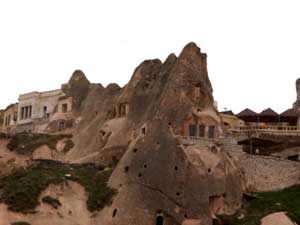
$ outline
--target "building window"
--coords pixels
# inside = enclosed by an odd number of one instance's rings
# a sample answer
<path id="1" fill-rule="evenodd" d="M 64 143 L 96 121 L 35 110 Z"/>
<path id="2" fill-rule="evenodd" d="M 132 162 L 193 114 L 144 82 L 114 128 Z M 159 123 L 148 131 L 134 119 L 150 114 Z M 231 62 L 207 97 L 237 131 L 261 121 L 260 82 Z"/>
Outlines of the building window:
<path id="1" fill-rule="evenodd" d="M 214 139 L 215 137 L 215 126 L 209 126 L 209 130 L 208 134 L 210 139 Z"/>
<path id="2" fill-rule="evenodd" d="M 68 111 L 68 104 L 62 104 L 62 112 L 65 113 Z"/>
<path id="3" fill-rule="evenodd" d="M 24 119 L 24 112 L 25 108 L 23 106 L 21 109 L 21 119 Z"/>
<path id="4" fill-rule="evenodd" d="M 129 104 L 127 103 L 122 103 L 117 107 L 118 115 L 116 116 L 121 117 L 123 117 L 127 115 L 129 112 Z"/>
<path id="5" fill-rule="evenodd" d="M 10 125 L 11 117 L 10 115 L 9 115 L 5 117 L 5 125 L 6 127 Z"/>
<path id="6" fill-rule="evenodd" d="M 44 106 L 43 109 L 43 117 L 46 118 L 47 118 L 47 106 Z"/>
<path id="7" fill-rule="evenodd" d="M 29 118 L 33 117 L 32 116 L 32 106 L 29 106 Z"/>
<path id="8" fill-rule="evenodd" d="M 29 111 L 29 108 L 27 107 L 25 107 L 25 118 L 27 119 L 29 117 L 29 113 L 28 115 Z"/>
<path id="9" fill-rule="evenodd" d="M 15 123 L 17 120 L 18 115 L 17 112 L 14 112 L 13 119 Z"/>
<path id="10" fill-rule="evenodd" d="M 22 107 L 21 110 L 21 119 L 27 119 L 32 117 L 32 106 L 25 106 L 27 107 Z"/>
<path id="11" fill-rule="evenodd" d="M 189 136 L 196 136 L 196 128 L 197 130 L 196 126 L 197 125 L 189 125 Z"/>
<path id="12" fill-rule="evenodd" d="M 65 129 L 65 123 L 66 122 L 62 121 L 60 122 L 59 123 L 59 131 L 61 131 Z"/>
<path id="13" fill-rule="evenodd" d="M 203 125 L 199 125 L 199 136 L 204 138 L 205 136 L 205 128 L 207 128 Z"/>

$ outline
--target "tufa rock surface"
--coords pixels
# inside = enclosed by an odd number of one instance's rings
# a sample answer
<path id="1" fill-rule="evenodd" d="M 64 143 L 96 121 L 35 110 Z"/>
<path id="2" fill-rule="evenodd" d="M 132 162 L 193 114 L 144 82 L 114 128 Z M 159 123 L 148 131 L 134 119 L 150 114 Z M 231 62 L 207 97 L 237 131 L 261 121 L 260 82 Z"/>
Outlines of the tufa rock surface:
<path id="1" fill-rule="evenodd" d="M 204 124 L 216 126 L 216 136 L 222 136 L 222 122 L 214 105 L 213 90 L 208 77 L 207 66 L 207 55 L 200 50 L 195 43 L 190 43 L 183 48 L 178 57 L 171 53 L 163 63 L 160 59 L 146 60 L 135 69 L 129 83 L 123 87 L 113 84 L 104 87 L 100 84 L 90 83 L 84 74 L 80 70 L 75 71 L 68 83 L 61 87 L 68 97 L 72 97 L 76 116 L 73 137 L 74 146 L 61 160 L 72 163 L 94 163 L 115 168 L 109 180 L 109 185 L 118 191 L 111 205 L 92 215 L 88 215 L 88 219 L 84 220 L 85 224 L 122 225 L 162 225 L 179 225 L 184 224 L 211 225 L 213 218 L 220 214 L 232 215 L 241 207 L 243 188 L 243 182 L 240 168 L 236 166 L 237 162 L 219 145 L 208 144 L 184 146 L 181 137 L 186 135 L 190 124 Z M 55 215 L 48 215 L 49 221 L 59 221 Z M 36 151 L 36 158 L 43 158 L 42 152 Z M 62 213 L 67 222 L 61 224 L 68 224 L 69 216 Z M 27 221 L 26 216 L 21 218 Z M 87 218 L 85 212 L 83 218 Z"/>
<path id="2" fill-rule="evenodd" d="M 128 84 L 122 88 L 112 83 L 105 88 L 101 85 L 90 84 L 86 95 L 80 104 L 77 131 L 74 137 L 75 146 L 67 155 L 67 161 L 82 163 L 92 162 L 107 165 L 118 162 L 117 166 L 110 179 L 109 185 L 119 191 L 111 206 L 107 207 L 100 212 L 96 220 L 99 224 L 138 225 L 151 225 L 162 219 L 164 225 L 193 223 L 205 225 L 211 225 L 213 215 L 220 213 L 232 214 L 240 207 L 242 195 L 242 183 L 239 170 L 233 166 L 234 162 L 224 153 L 220 149 L 214 152 L 214 147 L 205 148 L 206 153 L 213 159 L 212 165 L 207 165 L 205 158 L 198 154 L 199 150 L 192 146 L 188 149 L 181 144 L 178 137 L 184 134 L 184 122 L 188 117 L 197 120 L 204 115 L 216 122 L 220 136 L 222 132 L 220 119 L 214 106 L 213 91 L 207 72 L 207 56 L 199 49 L 195 43 L 189 43 L 182 51 L 177 58 L 173 53 L 163 62 L 157 59 L 144 61 L 135 70 Z"/>
<path id="3" fill-rule="evenodd" d="M 72 75 L 68 83 L 61 86 L 64 93 L 68 96 L 73 98 L 73 107 L 75 111 L 78 111 L 79 110 L 83 100 L 85 99 L 89 91 L 90 85 L 91 85 L 89 81 L 86 77 L 84 73 L 80 70 L 76 70 Z"/>

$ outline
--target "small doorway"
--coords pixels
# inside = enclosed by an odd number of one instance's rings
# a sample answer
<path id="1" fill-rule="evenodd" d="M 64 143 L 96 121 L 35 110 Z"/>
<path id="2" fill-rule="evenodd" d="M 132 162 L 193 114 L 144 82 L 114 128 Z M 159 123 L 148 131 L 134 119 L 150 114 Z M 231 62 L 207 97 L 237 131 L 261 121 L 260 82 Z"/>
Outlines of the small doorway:
<path id="1" fill-rule="evenodd" d="M 47 106 L 44 106 L 43 109 L 43 117 L 46 118 L 47 118 Z"/>
<path id="2" fill-rule="evenodd" d="M 164 221 L 164 219 L 162 215 L 158 215 L 156 219 L 156 225 L 163 225 Z"/>
<path id="3" fill-rule="evenodd" d="M 61 131 L 65 129 L 65 122 L 64 121 L 60 121 L 59 124 L 59 131 Z"/>
<path id="4" fill-rule="evenodd" d="M 209 137 L 210 139 L 214 139 L 215 137 L 215 126 L 209 126 L 209 133 L 208 131 Z"/>
<path id="5" fill-rule="evenodd" d="M 63 104 L 62 107 L 62 112 L 65 113 L 68 111 L 68 105 L 67 104 Z"/>

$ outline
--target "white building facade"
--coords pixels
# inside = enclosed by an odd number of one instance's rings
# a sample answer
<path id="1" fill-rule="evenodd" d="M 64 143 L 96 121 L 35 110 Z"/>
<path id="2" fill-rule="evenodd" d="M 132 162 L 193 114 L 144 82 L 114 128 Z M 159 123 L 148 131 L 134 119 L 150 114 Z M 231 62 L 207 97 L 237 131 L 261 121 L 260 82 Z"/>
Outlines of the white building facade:
<path id="1" fill-rule="evenodd" d="M 33 92 L 26 94 L 20 95 L 19 98 L 18 116 L 18 120 L 17 124 L 24 124 L 32 122 L 36 120 L 48 119 L 49 118 L 54 114 L 59 98 L 64 97 L 64 93 L 60 90 L 52 90 L 54 91 L 38 92 Z"/>
<path id="2" fill-rule="evenodd" d="M 19 98 L 17 122 L 17 132 L 21 132 L 25 131 L 30 132 L 45 132 L 49 124 L 54 121 L 61 120 L 58 125 L 57 130 L 65 128 L 64 121 L 66 119 L 70 119 L 72 116 L 72 98 L 66 96 L 61 89 L 49 91 L 41 92 L 32 92 L 25 94 L 20 95 Z"/>

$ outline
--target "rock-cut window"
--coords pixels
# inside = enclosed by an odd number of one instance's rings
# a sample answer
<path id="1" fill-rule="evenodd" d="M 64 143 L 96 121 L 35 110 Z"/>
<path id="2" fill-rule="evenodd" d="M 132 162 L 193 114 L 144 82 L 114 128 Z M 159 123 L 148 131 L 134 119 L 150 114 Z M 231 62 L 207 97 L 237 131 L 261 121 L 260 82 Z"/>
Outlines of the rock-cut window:
<path id="1" fill-rule="evenodd" d="M 68 104 L 63 104 L 62 107 L 62 112 L 65 113 L 68 111 Z"/>
<path id="2" fill-rule="evenodd" d="M 209 137 L 210 139 L 214 139 L 215 137 L 215 126 L 209 126 L 209 133 L 208 131 Z"/>
<path id="3" fill-rule="evenodd" d="M 199 125 L 199 137 L 203 137 L 204 139 L 205 135 L 205 125 Z"/>
<path id="4" fill-rule="evenodd" d="M 196 125 L 189 125 L 189 136 L 196 136 L 196 133 L 197 129 Z"/>

